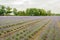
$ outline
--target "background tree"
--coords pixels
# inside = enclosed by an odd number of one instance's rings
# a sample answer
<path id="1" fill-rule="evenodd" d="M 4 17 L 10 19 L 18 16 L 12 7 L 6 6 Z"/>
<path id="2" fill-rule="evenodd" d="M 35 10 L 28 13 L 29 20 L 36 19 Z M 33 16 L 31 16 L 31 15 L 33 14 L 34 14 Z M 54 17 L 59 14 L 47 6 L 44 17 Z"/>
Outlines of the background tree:
<path id="1" fill-rule="evenodd" d="M 6 9 L 6 13 L 5 14 L 6 16 L 10 15 L 11 12 L 12 14 L 12 8 L 8 7 Z"/>
<path id="2" fill-rule="evenodd" d="M 1 5 L 0 6 L 0 16 L 4 16 L 4 14 L 6 11 L 5 10 L 5 6 Z"/>
<path id="3" fill-rule="evenodd" d="M 54 15 L 58 16 L 57 15 L 59 16 L 59 14 L 54 14 L 56 13 L 52 14 L 51 11 L 52 10 L 45 11 L 47 10 L 42 9 L 32 8 L 27 8 L 26 11 L 19 11 L 15 8 L 14 7 L 12 11 L 12 8 L 3 6 L 4 5 L 0 5 L 0 16 L 11 16 L 9 15 L 13 14 L 13 16 L 56 16 Z"/>
<path id="4" fill-rule="evenodd" d="M 25 12 L 23 11 L 18 11 L 18 15 L 21 16 L 26 16 Z"/>
<path id="5" fill-rule="evenodd" d="M 26 10 L 26 14 L 29 16 L 39 16 L 39 12 L 38 9 L 34 8 L 30 8 Z"/>
<path id="6" fill-rule="evenodd" d="M 48 17 L 49 16 L 53 15 L 51 14 L 51 10 L 48 10 L 47 13 Z"/>
<path id="7" fill-rule="evenodd" d="M 30 14 L 30 9 L 27 8 L 26 11 L 26 16 L 29 16 Z"/>
<path id="8" fill-rule="evenodd" d="M 46 15 L 46 11 L 43 9 L 41 9 L 31 8 L 26 10 L 26 14 L 28 14 L 30 16 L 45 16 Z"/>
<path id="9" fill-rule="evenodd" d="M 13 8 L 13 13 L 16 17 L 18 14 L 17 9 L 15 8 Z"/>
<path id="10" fill-rule="evenodd" d="M 44 9 L 40 9 L 39 8 L 40 16 L 46 16 L 46 11 Z"/>

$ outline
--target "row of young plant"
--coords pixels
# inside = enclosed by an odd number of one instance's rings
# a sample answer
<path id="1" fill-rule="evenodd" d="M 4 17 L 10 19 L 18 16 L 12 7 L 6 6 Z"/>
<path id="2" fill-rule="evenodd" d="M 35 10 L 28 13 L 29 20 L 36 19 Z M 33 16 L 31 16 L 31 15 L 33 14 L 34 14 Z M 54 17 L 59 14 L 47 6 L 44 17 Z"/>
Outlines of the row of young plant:
<path id="1" fill-rule="evenodd" d="M 32 39 L 34 35 L 40 30 L 41 26 L 42 26 L 47 23 L 45 23 L 46 21 L 43 22 L 42 25 L 40 25 L 41 24 L 41 22 L 38 23 L 33 23 L 33 24 L 26 25 L 26 27 L 20 30 L 15 32 L 15 34 L 12 36 L 12 38 L 9 37 L 8 39 L 10 39 L 10 40 L 29 40 Z M 43 23 L 44 23 L 44 24 Z"/>

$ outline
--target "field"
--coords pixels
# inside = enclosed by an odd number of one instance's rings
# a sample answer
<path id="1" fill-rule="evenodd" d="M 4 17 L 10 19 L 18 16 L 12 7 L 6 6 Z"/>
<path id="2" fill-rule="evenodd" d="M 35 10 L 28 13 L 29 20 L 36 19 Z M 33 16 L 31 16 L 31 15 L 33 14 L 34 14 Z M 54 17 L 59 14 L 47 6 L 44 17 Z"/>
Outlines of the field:
<path id="1" fill-rule="evenodd" d="M 60 17 L 58 16 L 0 16 L 0 40 L 60 40 Z"/>

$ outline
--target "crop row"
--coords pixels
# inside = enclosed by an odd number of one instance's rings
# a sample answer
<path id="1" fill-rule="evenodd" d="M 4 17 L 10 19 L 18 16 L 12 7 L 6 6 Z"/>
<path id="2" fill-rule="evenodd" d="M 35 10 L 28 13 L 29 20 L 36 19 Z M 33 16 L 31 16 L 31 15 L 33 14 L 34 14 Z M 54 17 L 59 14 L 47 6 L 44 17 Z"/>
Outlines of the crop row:
<path id="1" fill-rule="evenodd" d="M 46 24 L 48 21 L 46 20 L 42 22 L 39 22 L 39 19 L 38 21 L 36 20 L 34 21 L 29 23 L 23 24 L 25 25 L 17 26 L 15 28 L 15 26 L 10 29 L 13 29 L 6 32 L 8 33 L 3 34 L 2 32 L 2 36 L 0 33 L 1 36 L 0 36 L 2 39 L 6 38 L 6 40 L 9 40 L 7 39 L 11 40 L 11 37 L 14 38 L 12 40 L 16 40 L 14 39 L 19 40 L 20 37 L 21 40 L 25 40 L 25 39 L 28 40 L 26 38 L 28 37 L 32 38 L 31 37 L 30 35 L 34 35 L 35 33 L 36 32 L 37 32 L 39 28 L 43 26 L 42 25 Z M 8 39 L 7 37 L 8 35 Z M 43 23 L 44 23 L 45 24 L 43 24 Z M 12 34 L 14 35 L 11 35 Z M 10 36 L 9 37 L 9 35 L 10 35 Z M 27 36 L 26 37 L 26 35 L 27 35 Z M 40 27 L 39 27 L 39 26 L 40 26 Z M 25 38 L 24 38 L 24 37 L 25 37 Z"/>

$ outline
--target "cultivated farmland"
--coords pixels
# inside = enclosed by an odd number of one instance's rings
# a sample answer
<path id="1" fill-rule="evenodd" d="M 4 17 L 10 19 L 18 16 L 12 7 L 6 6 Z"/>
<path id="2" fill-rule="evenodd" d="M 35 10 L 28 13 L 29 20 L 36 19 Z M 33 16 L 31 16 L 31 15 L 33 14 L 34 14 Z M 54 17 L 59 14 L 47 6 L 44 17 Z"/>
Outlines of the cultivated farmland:
<path id="1" fill-rule="evenodd" d="M 58 16 L 0 16 L 0 40 L 60 40 L 60 17 Z"/>

